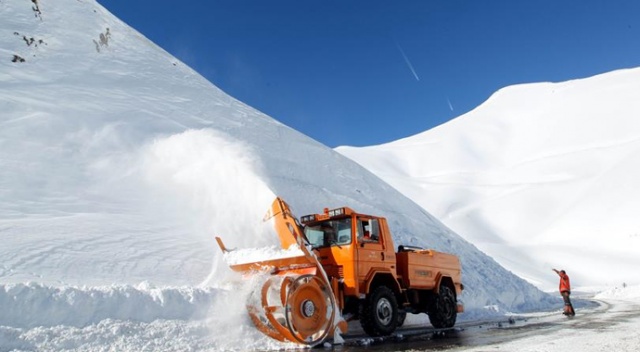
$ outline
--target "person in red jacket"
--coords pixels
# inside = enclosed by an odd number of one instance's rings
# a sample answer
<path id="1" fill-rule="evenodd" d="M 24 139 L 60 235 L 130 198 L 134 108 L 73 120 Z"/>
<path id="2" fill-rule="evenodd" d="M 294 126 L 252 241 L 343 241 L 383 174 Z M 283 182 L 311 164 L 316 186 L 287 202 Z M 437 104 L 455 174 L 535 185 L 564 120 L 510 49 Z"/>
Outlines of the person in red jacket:
<path id="1" fill-rule="evenodd" d="M 574 316 L 575 314 L 570 298 L 571 291 L 570 280 L 564 269 L 562 270 L 551 269 L 555 272 L 560 276 L 559 290 L 563 298 L 564 302 L 564 309 L 563 314 L 569 316 Z"/>

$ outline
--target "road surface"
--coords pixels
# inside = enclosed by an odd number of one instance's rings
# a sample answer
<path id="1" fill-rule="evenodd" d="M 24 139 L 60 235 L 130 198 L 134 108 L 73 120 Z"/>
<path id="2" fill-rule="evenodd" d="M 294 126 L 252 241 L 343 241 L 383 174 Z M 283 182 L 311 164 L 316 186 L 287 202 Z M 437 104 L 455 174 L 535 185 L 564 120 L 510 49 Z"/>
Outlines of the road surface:
<path id="1" fill-rule="evenodd" d="M 411 326 L 401 328 L 393 336 L 382 338 L 371 338 L 357 331 L 347 336 L 345 345 L 332 347 L 337 351 L 385 351 L 390 352 L 431 350 L 436 351 L 486 351 L 488 346 L 492 350 L 512 350 L 530 346 L 549 345 L 544 351 L 594 351 L 607 350 L 626 351 L 626 345 L 636 349 L 640 342 L 640 302 L 590 300 L 589 307 L 577 309 L 575 318 L 568 318 L 562 315 L 560 311 L 532 314 L 491 321 L 458 323 L 455 328 L 447 330 L 437 330 L 430 328 Z M 511 345 L 510 349 L 500 348 Z"/>

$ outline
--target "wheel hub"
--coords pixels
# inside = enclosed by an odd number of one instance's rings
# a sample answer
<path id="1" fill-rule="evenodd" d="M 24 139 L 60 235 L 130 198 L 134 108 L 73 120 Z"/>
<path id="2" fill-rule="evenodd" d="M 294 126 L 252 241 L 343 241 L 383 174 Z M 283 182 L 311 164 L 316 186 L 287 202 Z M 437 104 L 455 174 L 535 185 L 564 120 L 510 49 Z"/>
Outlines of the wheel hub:
<path id="1" fill-rule="evenodd" d="M 304 316 L 308 318 L 313 316 L 315 312 L 316 308 L 314 304 L 311 300 L 305 300 L 301 305 L 301 310 Z"/>
<path id="2" fill-rule="evenodd" d="M 386 299 L 382 299 L 378 301 L 377 308 L 377 315 L 379 320 L 383 325 L 387 325 L 391 322 L 392 316 L 392 310 L 391 303 Z"/>

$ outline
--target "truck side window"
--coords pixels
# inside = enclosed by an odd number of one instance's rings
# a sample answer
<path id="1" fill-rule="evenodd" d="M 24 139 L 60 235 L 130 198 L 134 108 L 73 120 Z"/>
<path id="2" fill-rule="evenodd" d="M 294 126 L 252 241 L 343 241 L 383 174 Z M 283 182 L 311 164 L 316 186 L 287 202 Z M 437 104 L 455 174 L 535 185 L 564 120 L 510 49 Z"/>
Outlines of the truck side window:
<path id="1" fill-rule="evenodd" d="M 372 219 L 368 222 L 370 223 L 371 239 L 373 241 L 374 241 L 378 242 L 380 238 L 379 224 L 377 219 Z"/>
<path id="2" fill-rule="evenodd" d="M 357 233 L 359 242 L 379 242 L 379 232 L 378 221 L 375 219 L 358 219 Z"/>

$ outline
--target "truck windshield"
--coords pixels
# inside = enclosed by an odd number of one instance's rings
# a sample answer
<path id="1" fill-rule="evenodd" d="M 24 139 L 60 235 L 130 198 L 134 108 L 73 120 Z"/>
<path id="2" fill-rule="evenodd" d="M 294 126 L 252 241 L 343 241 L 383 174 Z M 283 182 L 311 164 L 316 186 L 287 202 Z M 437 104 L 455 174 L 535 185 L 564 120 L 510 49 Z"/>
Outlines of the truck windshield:
<path id="1" fill-rule="evenodd" d="M 350 244 L 352 239 L 351 232 L 351 218 L 344 218 L 346 219 L 332 220 L 328 220 L 321 223 L 306 226 L 304 230 L 305 231 L 305 235 L 313 248 L 328 247 L 334 245 L 340 246 Z"/>

